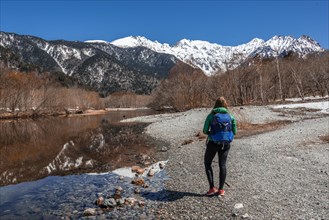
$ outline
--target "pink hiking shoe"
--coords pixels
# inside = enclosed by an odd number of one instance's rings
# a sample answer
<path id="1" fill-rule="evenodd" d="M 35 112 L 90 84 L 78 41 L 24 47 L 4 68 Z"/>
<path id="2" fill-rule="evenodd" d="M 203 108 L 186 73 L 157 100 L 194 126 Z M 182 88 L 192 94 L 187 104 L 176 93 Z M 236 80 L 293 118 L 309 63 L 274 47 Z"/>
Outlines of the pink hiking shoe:
<path id="1" fill-rule="evenodd" d="M 219 196 L 224 196 L 225 195 L 225 191 L 222 189 L 220 189 L 219 192 Z"/>
<path id="2" fill-rule="evenodd" d="M 215 187 L 213 187 L 210 189 L 209 190 L 206 194 L 207 196 L 211 196 L 216 194 L 218 191 L 219 190 Z"/>

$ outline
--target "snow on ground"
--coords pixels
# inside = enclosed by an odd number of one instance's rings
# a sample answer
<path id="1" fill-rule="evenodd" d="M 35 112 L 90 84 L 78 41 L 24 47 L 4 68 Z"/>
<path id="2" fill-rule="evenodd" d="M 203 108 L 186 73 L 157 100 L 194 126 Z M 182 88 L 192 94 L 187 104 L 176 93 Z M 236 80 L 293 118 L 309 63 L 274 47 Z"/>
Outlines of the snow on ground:
<path id="1" fill-rule="evenodd" d="M 310 100 L 325 99 L 325 98 L 328 99 L 329 97 L 328 95 L 323 97 L 321 96 L 317 96 L 305 97 L 304 100 Z M 289 101 L 295 102 L 302 101 L 303 101 L 301 98 L 288 98 L 284 100 Z"/>
<path id="2" fill-rule="evenodd" d="M 312 109 L 316 109 L 320 111 L 322 113 L 329 114 L 329 101 L 324 101 L 320 102 L 315 102 L 297 103 L 290 104 L 276 105 L 275 105 L 271 107 L 275 109 L 290 108 L 301 108 Z"/>
<path id="3" fill-rule="evenodd" d="M 131 167 L 121 167 L 123 168 L 119 168 L 111 172 L 116 174 L 118 174 L 116 175 L 132 178 L 134 178 L 136 173 L 134 172 L 132 172 Z M 153 169 L 154 173 L 154 174 L 159 172 L 163 169 L 159 167 L 161 162 L 164 166 L 168 161 L 158 161 L 150 166 L 146 167 L 145 170 L 142 175 L 143 177 L 147 177 L 148 174 L 151 169 Z"/>

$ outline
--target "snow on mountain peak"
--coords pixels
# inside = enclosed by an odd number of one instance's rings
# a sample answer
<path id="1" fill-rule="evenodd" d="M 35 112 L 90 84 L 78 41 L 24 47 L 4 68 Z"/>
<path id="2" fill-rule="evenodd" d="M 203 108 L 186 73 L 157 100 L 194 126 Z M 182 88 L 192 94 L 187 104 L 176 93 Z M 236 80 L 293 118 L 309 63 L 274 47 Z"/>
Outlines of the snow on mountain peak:
<path id="1" fill-rule="evenodd" d="M 131 36 L 113 41 L 111 44 L 120 47 L 125 47 L 123 48 L 132 47 L 143 46 L 160 53 L 165 53 L 173 55 L 179 59 L 200 68 L 208 75 L 210 75 L 217 71 L 225 71 L 227 68 L 227 63 L 232 63 L 233 58 L 237 63 L 237 58 L 241 62 L 248 57 L 260 56 L 261 57 L 274 57 L 292 50 L 302 56 L 303 56 L 309 53 L 323 50 L 318 43 L 309 37 L 304 35 L 297 39 L 291 36 L 285 36 L 277 35 L 266 41 L 259 38 L 255 38 L 248 42 L 237 46 L 224 46 L 206 41 L 183 39 L 171 46 L 166 43 L 162 44 L 157 41 L 152 41 L 140 36 L 135 37 Z"/>
<path id="2" fill-rule="evenodd" d="M 142 36 L 129 36 L 127 37 L 118 39 L 111 42 L 111 44 L 112 44 L 116 46 L 124 48 L 133 47 L 142 46 L 146 46 L 150 44 L 155 43 Z"/>
<path id="3" fill-rule="evenodd" d="M 102 40 L 88 40 L 83 42 L 87 43 L 109 43 L 109 42 Z"/>

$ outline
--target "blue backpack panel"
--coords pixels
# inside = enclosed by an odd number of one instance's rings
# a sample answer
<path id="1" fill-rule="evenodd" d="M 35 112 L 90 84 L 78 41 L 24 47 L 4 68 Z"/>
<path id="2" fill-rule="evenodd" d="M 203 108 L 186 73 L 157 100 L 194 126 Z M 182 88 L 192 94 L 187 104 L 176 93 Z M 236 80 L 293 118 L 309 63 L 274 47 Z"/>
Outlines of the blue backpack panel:
<path id="1" fill-rule="evenodd" d="M 216 143 L 231 143 L 234 137 L 232 130 L 232 121 L 231 116 L 227 113 L 216 113 L 213 118 L 213 122 L 212 120 L 211 125 L 210 135 L 211 139 Z"/>

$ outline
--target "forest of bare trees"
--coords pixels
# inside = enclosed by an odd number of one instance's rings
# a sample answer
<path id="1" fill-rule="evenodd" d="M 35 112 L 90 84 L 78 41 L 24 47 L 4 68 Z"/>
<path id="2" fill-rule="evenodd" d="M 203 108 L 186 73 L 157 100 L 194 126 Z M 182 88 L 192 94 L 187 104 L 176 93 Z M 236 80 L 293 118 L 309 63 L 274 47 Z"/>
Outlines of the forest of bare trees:
<path id="1" fill-rule="evenodd" d="M 314 55 L 307 58 L 300 58 L 290 54 L 284 58 L 268 59 L 267 60 L 254 58 L 247 64 L 240 65 L 239 67 L 224 73 L 219 72 L 210 77 L 206 77 L 195 70 L 187 70 L 175 69 L 175 77 L 170 77 L 162 82 L 158 88 L 154 91 L 152 101 L 150 106 L 157 109 L 168 107 L 173 107 L 175 110 L 180 111 L 198 107 L 210 107 L 219 96 L 223 96 L 227 98 L 231 105 L 260 104 L 266 104 L 277 100 L 283 101 L 287 98 L 298 97 L 303 100 L 305 96 L 325 96 L 329 94 L 329 52 L 324 55 Z"/>
<path id="2" fill-rule="evenodd" d="M 1 117 L 37 117 L 43 115 L 54 115 L 64 113 L 68 113 L 72 110 L 70 109 L 81 110 L 92 108 L 104 108 L 102 100 L 99 97 L 98 93 L 77 88 L 66 88 L 57 84 L 46 74 L 39 74 L 35 72 L 31 72 L 27 73 L 14 70 L 6 70 L 2 69 L 0 73 L 0 112 L 3 113 Z"/>
<path id="3" fill-rule="evenodd" d="M 104 105 L 108 108 L 130 108 L 128 107 L 137 108 L 146 107 L 150 102 L 152 98 L 150 95 L 140 95 L 132 93 L 126 92 L 118 92 L 116 93 L 110 94 L 110 95 L 103 99 L 104 103 Z"/>

